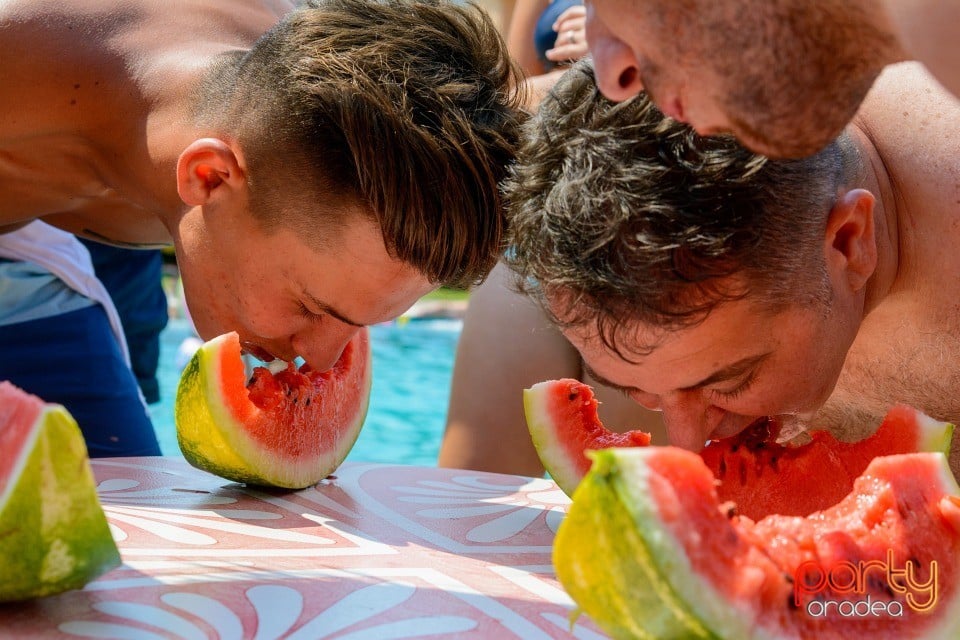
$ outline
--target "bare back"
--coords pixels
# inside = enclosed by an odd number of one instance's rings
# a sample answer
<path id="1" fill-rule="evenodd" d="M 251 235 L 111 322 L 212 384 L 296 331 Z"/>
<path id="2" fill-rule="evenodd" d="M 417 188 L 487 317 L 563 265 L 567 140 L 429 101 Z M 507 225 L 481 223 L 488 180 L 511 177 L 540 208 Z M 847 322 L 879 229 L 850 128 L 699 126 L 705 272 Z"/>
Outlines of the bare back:
<path id="1" fill-rule="evenodd" d="M 171 240 L 162 220 L 182 206 L 177 196 L 174 170 L 178 154 L 193 133 L 188 117 L 190 96 L 205 70 L 217 55 L 232 49 L 245 49 L 293 5 L 275 0 L 234 0 L 228 3 L 205 0 L 132 1 L 82 0 L 67 3 L 45 0 L 0 0 L 0 121 L 0 229 L 40 218 L 75 233 L 120 244 L 163 244 Z"/>
<path id="2" fill-rule="evenodd" d="M 881 269 L 889 283 L 878 303 L 865 317 L 857 337 L 847 357 L 839 383 L 823 414 L 826 421 L 851 434 L 857 428 L 875 424 L 893 402 L 908 402 L 943 420 L 960 421 L 960 371 L 955 367 L 960 355 L 960 254 L 960 168 L 960 103 L 938 86 L 917 64 L 889 66 L 877 83 L 853 123 L 880 153 L 878 169 L 890 175 L 890 192 L 883 194 L 888 218 L 892 217 L 891 203 L 895 210 L 896 228 L 887 258 L 881 257 Z"/>

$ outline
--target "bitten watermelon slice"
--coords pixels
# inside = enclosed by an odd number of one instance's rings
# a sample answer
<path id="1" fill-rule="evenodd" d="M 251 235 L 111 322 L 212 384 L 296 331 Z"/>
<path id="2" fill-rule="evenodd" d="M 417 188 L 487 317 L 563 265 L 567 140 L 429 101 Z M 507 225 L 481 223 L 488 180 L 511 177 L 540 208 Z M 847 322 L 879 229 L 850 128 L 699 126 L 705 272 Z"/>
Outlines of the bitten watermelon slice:
<path id="1" fill-rule="evenodd" d="M 778 428 L 768 420 L 760 420 L 737 436 L 711 443 L 700 453 L 708 467 L 722 483 L 718 489 L 721 501 L 734 502 L 738 513 L 756 519 L 772 513 L 784 515 L 805 515 L 836 503 L 851 490 L 855 478 L 861 474 L 873 458 L 893 454 L 927 451 L 948 453 L 953 431 L 953 424 L 937 421 L 906 405 L 894 406 L 873 435 L 857 443 L 840 442 L 825 432 L 814 432 L 810 443 L 800 446 L 773 443 Z M 630 431 L 620 434 L 609 431 L 601 424 L 597 415 L 597 402 L 589 386 L 572 378 L 539 383 L 523 393 L 527 422 L 534 444 L 545 467 L 561 489 L 570 496 L 591 465 L 584 452 L 618 446 L 643 446 L 649 444 L 649 436 L 642 431 Z"/>
<path id="2" fill-rule="evenodd" d="M 590 386 L 574 379 L 562 379 L 541 382 L 524 391 L 523 396 L 526 421 L 532 441 L 540 459 L 550 476 L 567 495 L 571 495 L 579 482 L 589 470 L 591 463 L 586 454 L 587 450 L 615 447 L 646 446 L 651 442 L 650 434 L 637 430 L 618 433 L 608 430 L 601 422 L 598 415 L 598 403 Z"/>
<path id="3" fill-rule="evenodd" d="M 298 368 L 292 363 L 275 374 L 265 367 L 255 367 L 251 381 L 246 381 L 238 334 L 224 334 L 204 344 L 195 354 L 182 373 L 178 388 L 175 409 L 178 443 L 186 460 L 197 467 L 233 481 L 298 490 L 313 485 L 331 473 L 342 463 L 357 439 L 367 412 L 371 383 L 371 355 L 368 330 L 363 328 L 348 344 L 331 370 L 318 373 L 305 364 Z"/>
<path id="4" fill-rule="evenodd" d="M 558 578 L 578 605 L 614 638 L 705 639 L 903 640 L 909 638 L 960 639 L 960 490 L 942 453 L 916 453 L 875 458 L 855 483 L 852 492 L 837 505 L 806 517 L 769 516 L 757 522 L 726 513 L 715 490 L 716 479 L 698 455 L 671 446 L 593 451 L 594 466 L 574 493 L 573 503 L 555 538 L 553 558 Z"/>
<path id="5" fill-rule="evenodd" d="M 0 602 L 21 600 L 51 595 L 80 587 L 120 563 L 120 556 L 98 499 L 84 439 L 76 423 L 63 406 L 46 403 L 7 382 L 0 382 Z"/>

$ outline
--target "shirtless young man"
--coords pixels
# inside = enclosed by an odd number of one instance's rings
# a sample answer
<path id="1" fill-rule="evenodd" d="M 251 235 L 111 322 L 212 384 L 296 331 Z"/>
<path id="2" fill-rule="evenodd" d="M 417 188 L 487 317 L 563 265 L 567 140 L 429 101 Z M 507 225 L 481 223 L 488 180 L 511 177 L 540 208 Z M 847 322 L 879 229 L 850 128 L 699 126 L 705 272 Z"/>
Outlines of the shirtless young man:
<path id="1" fill-rule="evenodd" d="M 294 3 L 277 0 L 194 1 L 88 0 L 66 3 L 7 0 L 0 3 L 0 226 L 9 232 L 37 219 L 84 237 L 125 246 L 174 245 L 192 318 L 203 339 L 235 329 L 247 351 L 263 359 L 301 357 L 316 370 L 330 367 L 358 328 L 398 316 L 422 295 L 441 284 L 466 285 L 482 279 L 498 259 L 505 224 L 497 185 L 513 155 L 519 114 L 511 90 L 516 73 L 494 24 L 480 10 L 451 3 L 359 0 L 319 0 L 295 11 Z"/>
<path id="2" fill-rule="evenodd" d="M 956 96 L 960 96 L 960 3 L 935 0 L 707 0 L 673 1 L 587 0 L 587 35 L 597 71 L 597 82 L 604 94 L 614 100 L 624 100 L 644 89 L 663 112 L 694 127 L 701 135 L 730 131 L 749 148 L 773 157 L 801 157 L 819 150 L 837 136 L 853 116 L 876 77 L 886 65 L 911 58 L 923 62 L 939 82 Z"/>
<path id="3" fill-rule="evenodd" d="M 703 138 L 658 111 L 643 97 L 616 105 L 599 95 L 589 66 L 579 65 L 562 80 L 530 126 L 531 138 L 520 151 L 516 176 L 508 185 L 514 239 L 511 264 L 526 291 L 543 302 L 597 379 L 620 388 L 642 405 L 661 412 L 670 443 L 698 451 L 708 439 L 734 435 L 759 416 L 781 416 L 791 435 L 811 423 L 852 439 L 874 429 L 893 402 L 905 401 L 943 420 L 960 421 L 960 339 L 960 256 L 954 248 L 960 241 L 960 105 L 915 64 L 904 64 L 885 71 L 855 120 L 839 139 L 814 156 L 794 161 L 774 161 L 750 153 L 729 137 Z"/>

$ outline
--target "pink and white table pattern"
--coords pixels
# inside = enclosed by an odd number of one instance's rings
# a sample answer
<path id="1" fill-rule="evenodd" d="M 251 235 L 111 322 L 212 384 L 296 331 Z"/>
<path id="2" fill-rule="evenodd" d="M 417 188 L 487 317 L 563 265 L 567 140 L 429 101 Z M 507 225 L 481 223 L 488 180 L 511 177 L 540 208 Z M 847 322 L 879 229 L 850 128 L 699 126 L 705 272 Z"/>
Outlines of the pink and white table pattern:
<path id="1" fill-rule="evenodd" d="M 80 590 L 34 601 L 0 606 L 0 638 L 109 638 L 155 640 L 314 639 L 387 640 L 397 638 L 605 638 L 586 616 L 569 622 L 574 606 L 554 576 L 550 556 L 553 537 L 570 501 L 553 482 L 544 479 L 437 468 L 349 463 L 316 487 L 291 493 L 242 486 L 194 469 L 179 458 L 119 458 L 92 461 L 99 493 L 124 563 Z"/>

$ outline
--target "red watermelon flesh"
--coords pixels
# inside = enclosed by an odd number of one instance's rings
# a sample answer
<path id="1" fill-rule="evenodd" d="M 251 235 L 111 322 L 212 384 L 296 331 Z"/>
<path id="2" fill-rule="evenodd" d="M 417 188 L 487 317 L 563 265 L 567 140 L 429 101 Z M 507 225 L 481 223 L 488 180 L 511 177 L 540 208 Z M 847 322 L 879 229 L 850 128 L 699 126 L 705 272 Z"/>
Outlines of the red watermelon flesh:
<path id="1" fill-rule="evenodd" d="M 20 456 L 15 454 L 23 450 L 35 424 L 44 407 L 43 400 L 31 394 L 27 394 L 8 382 L 0 380 L 0 425 L 4 425 L 0 432 L 0 499 L 1 503 L 11 477 L 15 475 L 15 466 L 23 461 Z"/>
<path id="2" fill-rule="evenodd" d="M 291 438 L 293 429 L 283 429 L 278 426 L 342 424 L 355 419 L 358 408 L 364 404 L 368 391 L 369 337 L 366 329 L 348 344 L 332 368 L 321 373 L 304 364 L 298 367 L 292 362 L 283 370 L 273 374 L 267 367 L 255 367 L 244 392 L 236 387 L 230 399 L 237 413 L 248 409 L 247 400 L 260 410 L 257 419 L 247 424 L 248 435 L 264 445 L 280 453 L 296 458 L 326 447 L 311 440 L 339 436 L 338 432 L 332 429 L 311 429 L 311 438 L 299 439 Z M 224 351 L 223 360 L 233 358 Z"/>
<path id="3" fill-rule="evenodd" d="M 348 454 L 360 432 L 368 407 L 371 384 L 371 353 L 368 329 L 362 329 L 351 339 L 332 368 L 324 373 L 291 363 L 275 374 L 265 367 L 256 367 L 250 379 L 246 376 L 238 334 L 224 334 L 204 344 L 195 354 L 182 373 L 177 395 L 175 413 L 179 446 L 186 460 L 197 467 L 231 480 L 261 485 L 297 489 L 313 485 L 334 471 Z"/>
<path id="4" fill-rule="evenodd" d="M 90 468 L 83 436 L 77 424 L 63 406 L 47 403 L 5 381 L 0 381 L 0 602 L 28 600 L 78 588 L 120 563 L 119 554 L 97 496 L 95 480 Z"/>
<path id="5" fill-rule="evenodd" d="M 703 638 L 899 639 L 960 637 L 958 573 L 960 554 L 960 491 L 942 453 L 922 453 L 887 456 L 873 460 L 841 502 L 806 517 L 772 515 L 758 521 L 726 514 L 714 489 L 715 478 L 699 456 L 670 446 L 598 451 L 596 465 L 574 495 L 574 503 L 558 534 L 553 555 L 559 578 L 576 602 L 614 637 Z M 590 545 L 582 540 L 589 528 Z"/>
<path id="6" fill-rule="evenodd" d="M 638 430 L 616 433 L 605 428 L 598 416 L 598 404 L 591 387 L 574 379 L 563 379 L 539 384 L 524 392 L 524 401 L 528 427 L 535 447 L 545 468 L 557 484 L 569 495 L 591 466 L 591 462 L 585 454 L 587 450 L 614 447 L 647 446 L 651 440 L 650 434 Z"/>
<path id="7" fill-rule="evenodd" d="M 762 418 L 736 436 L 709 443 L 701 453 L 702 458 L 721 483 L 718 490 L 721 500 L 733 502 L 738 513 L 756 519 L 772 513 L 787 515 L 805 515 L 836 503 L 849 492 L 856 477 L 860 475 L 872 459 L 879 456 L 920 451 L 948 451 L 953 425 L 936 421 L 905 405 L 896 405 L 873 435 L 856 443 L 840 442 L 824 431 L 813 432 L 810 443 L 797 446 L 774 442 L 780 428 L 772 419 Z M 525 405 L 530 433 L 544 466 L 562 489 L 570 496 L 591 464 L 584 452 L 618 446 L 647 446 L 651 438 L 642 431 L 611 432 L 602 425 L 597 415 L 597 402 L 589 385 L 573 379 L 562 379 L 540 383 L 525 391 Z"/>
<path id="8" fill-rule="evenodd" d="M 857 443 L 839 441 L 825 431 L 812 432 L 810 442 L 802 445 L 778 444 L 774 440 L 779 429 L 773 420 L 759 421 L 737 436 L 709 443 L 700 455 L 720 482 L 718 489 L 720 499 L 734 502 L 738 512 L 756 520 L 772 513 L 803 516 L 837 503 L 849 493 L 855 480 L 875 457 L 924 451 L 948 451 L 953 425 L 936 421 L 906 405 L 900 404 L 893 407 L 873 434 Z"/>

